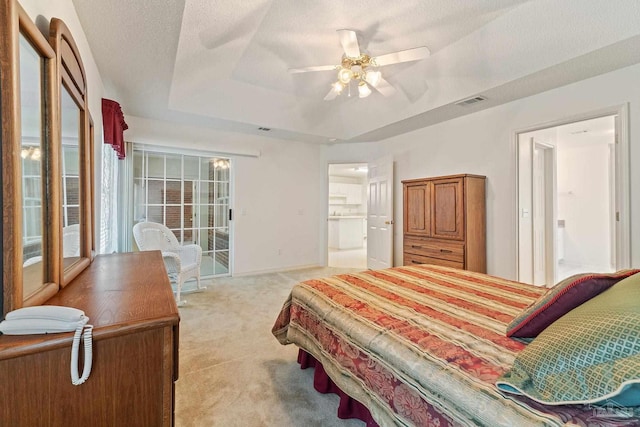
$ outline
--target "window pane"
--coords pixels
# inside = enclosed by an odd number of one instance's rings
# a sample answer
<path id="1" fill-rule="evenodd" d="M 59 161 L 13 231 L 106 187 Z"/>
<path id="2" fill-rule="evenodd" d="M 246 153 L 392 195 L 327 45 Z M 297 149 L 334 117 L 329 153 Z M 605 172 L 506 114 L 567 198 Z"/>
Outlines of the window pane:
<path id="1" fill-rule="evenodd" d="M 148 204 L 164 204 L 164 181 L 158 180 L 148 180 Z"/>
<path id="2" fill-rule="evenodd" d="M 228 227 L 229 223 L 228 218 L 228 209 L 227 205 L 215 205 L 215 216 L 213 226 L 217 228 L 220 227 Z"/>
<path id="3" fill-rule="evenodd" d="M 228 181 L 223 183 L 217 183 L 215 184 L 216 188 L 216 199 L 215 203 L 220 204 L 225 204 L 229 203 L 229 185 Z"/>
<path id="4" fill-rule="evenodd" d="M 164 178 L 164 155 L 151 153 L 147 153 L 147 176 L 151 178 Z"/>
<path id="5" fill-rule="evenodd" d="M 79 205 L 79 177 L 71 177 L 67 176 L 65 180 L 66 190 L 66 205 Z"/>
<path id="6" fill-rule="evenodd" d="M 134 210 L 133 214 L 134 222 L 138 222 L 144 220 L 146 213 L 146 193 L 143 179 L 139 178 L 134 178 L 134 204 L 133 208 Z"/>
<path id="7" fill-rule="evenodd" d="M 201 276 L 209 276 L 215 274 L 214 261 L 214 254 L 211 250 L 207 252 L 203 252 L 202 256 L 201 271 Z"/>
<path id="8" fill-rule="evenodd" d="M 182 228 L 181 215 L 181 206 L 166 206 L 166 219 L 165 225 L 172 229 L 178 228 Z"/>
<path id="9" fill-rule="evenodd" d="M 184 156 L 184 178 L 191 180 L 197 180 L 199 177 L 199 158 L 191 156 Z"/>
<path id="10" fill-rule="evenodd" d="M 213 242 L 209 240 L 212 238 L 212 230 L 202 230 L 201 228 L 200 233 L 200 241 L 199 239 L 198 244 L 202 249 L 202 253 L 208 252 L 213 250 Z"/>
<path id="11" fill-rule="evenodd" d="M 182 155 L 175 155 L 167 154 L 166 157 L 166 178 L 171 179 L 182 179 Z"/>
<path id="12" fill-rule="evenodd" d="M 183 213 L 184 227 L 187 228 L 192 228 L 194 225 L 193 210 L 193 206 L 191 205 L 184 205 L 183 209 Z"/>
<path id="13" fill-rule="evenodd" d="M 183 232 L 184 238 L 183 242 L 184 244 L 188 244 L 193 243 L 194 239 L 193 237 L 194 235 L 194 230 L 190 229 L 184 229 Z"/>
<path id="14" fill-rule="evenodd" d="M 181 229 L 173 229 L 171 230 L 174 235 L 178 241 L 179 242 L 181 242 Z"/>
<path id="15" fill-rule="evenodd" d="M 199 203 L 202 204 L 209 204 L 213 203 L 214 197 L 214 184 L 209 182 L 200 182 L 199 189 L 199 198 L 200 196 Z"/>
<path id="16" fill-rule="evenodd" d="M 133 158 L 133 167 L 134 171 L 133 173 L 134 177 L 142 177 L 143 171 L 143 156 L 142 152 L 136 151 L 134 151 Z"/>
<path id="17" fill-rule="evenodd" d="M 227 251 L 215 252 L 215 274 L 225 274 L 229 272 L 229 252 Z"/>
<path id="18" fill-rule="evenodd" d="M 182 198 L 181 189 L 182 185 L 180 181 L 166 181 L 166 196 L 165 203 L 169 205 L 172 204 L 182 204 Z"/>
<path id="19" fill-rule="evenodd" d="M 193 188 L 195 184 L 193 181 L 184 181 L 184 196 L 183 194 L 185 204 L 191 204 L 195 201 L 193 201 L 194 188 Z"/>
<path id="20" fill-rule="evenodd" d="M 164 223 L 164 206 L 148 206 L 148 214 L 147 221 L 151 222 Z"/>
<path id="21" fill-rule="evenodd" d="M 71 175 L 79 175 L 79 154 L 78 147 L 69 145 L 63 145 L 64 167 L 64 174 L 68 176 Z"/>
<path id="22" fill-rule="evenodd" d="M 213 209 L 213 205 L 200 205 L 198 208 L 198 213 L 199 219 L 198 223 L 199 227 L 204 228 L 208 228 L 213 227 L 213 216 L 214 212 Z"/>
<path id="23" fill-rule="evenodd" d="M 200 180 L 207 180 L 214 181 L 214 159 L 208 158 L 201 158 L 200 165 L 201 165 L 200 172 Z"/>
<path id="24" fill-rule="evenodd" d="M 229 248 L 229 236 L 228 229 L 216 229 L 215 232 L 215 249 L 218 250 L 228 250 Z"/>
<path id="25" fill-rule="evenodd" d="M 42 195 L 41 184 L 41 179 L 38 175 L 37 177 L 27 177 L 23 178 L 23 197 L 25 204 L 34 203 L 40 205 Z"/>
<path id="26" fill-rule="evenodd" d="M 79 224 L 80 220 L 79 207 L 75 206 L 70 206 L 65 208 L 67 213 L 65 218 L 67 222 L 63 226 L 73 225 L 75 224 Z"/>
<path id="27" fill-rule="evenodd" d="M 230 164 L 228 159 L 217 159 L 214 161 L 215 177 L 215 181 L 229 181 L 229 168 Z"/>

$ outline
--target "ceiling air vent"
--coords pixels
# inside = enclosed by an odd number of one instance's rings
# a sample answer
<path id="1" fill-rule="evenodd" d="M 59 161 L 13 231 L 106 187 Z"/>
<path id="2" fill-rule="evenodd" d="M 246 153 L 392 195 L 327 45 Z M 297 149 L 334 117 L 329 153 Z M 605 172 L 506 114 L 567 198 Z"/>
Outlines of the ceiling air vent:
<path id="1" fill-rule="evenodd" d="M 469 98 L 455 103 L 455 105 L 464 106 L 468 106 L 480 102 L 484 101 L 488 98 L 481 96 L 474 96 L 476 97 Z"/>

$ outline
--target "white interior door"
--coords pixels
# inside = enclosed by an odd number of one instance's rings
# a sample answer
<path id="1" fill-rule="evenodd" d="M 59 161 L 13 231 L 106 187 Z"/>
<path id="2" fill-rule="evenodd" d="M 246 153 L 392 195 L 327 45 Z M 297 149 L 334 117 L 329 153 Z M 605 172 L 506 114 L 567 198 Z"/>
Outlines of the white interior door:
<path id="1" fill-rule="evenodd" d="M 533 284 L 538 285 L 545 285 L 547 277 L 547 268 L 552 266 L 547 266 L 547 248 L 548 244 L 547 239 L 547 208 L 546 204 L 547 198 L 545 181 L 547 173 L 545 158 L 545 148 L 534 142 L 533 145 L 533 207 Z"/>
<path id="2" fill-rule="evenodd" d="M 368 164 L 368 196 L 367 225 L 368 229 L 367 236 L 367 268 L 372 269 L 380 269 L 393 267 L 393 158 L 387 157 Z"/>

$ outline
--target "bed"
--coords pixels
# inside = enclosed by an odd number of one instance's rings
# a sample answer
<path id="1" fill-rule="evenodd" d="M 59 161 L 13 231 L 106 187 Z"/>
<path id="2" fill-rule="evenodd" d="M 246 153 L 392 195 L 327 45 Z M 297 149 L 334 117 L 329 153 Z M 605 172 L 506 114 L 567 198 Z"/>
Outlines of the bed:
<path id="1" fill-rule="evenodd" d="M 374 421 L 367 425 L 466 426 L 470 425 L 487 426 L 640 425 L 640 412 L 633 409 L 581 404 L 543 404 L 520 393 L 506 393 L 496 387 L 496 381 L 508 374 L 518 356 L 531 340 L 507 337 L 505 331 L 514 318 L 545 296 L 550 290 L 483 274 L 432 265 L 415 265 L 308 280 L 296 285 L 285 302 L 272 329 L 273 334 L 282 345 L 295 344 L 300 348 L 300 357 L 315 360 L 339 390 L 366 407 Z"/>

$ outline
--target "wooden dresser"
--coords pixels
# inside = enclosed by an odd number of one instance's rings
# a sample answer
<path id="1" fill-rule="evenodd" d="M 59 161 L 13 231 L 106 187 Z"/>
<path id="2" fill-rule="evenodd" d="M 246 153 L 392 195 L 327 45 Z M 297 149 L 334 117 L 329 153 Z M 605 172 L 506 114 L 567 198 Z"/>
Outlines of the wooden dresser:
<path id="1" fill-rule="evenodd" d="M 467 174 L 455 175 L 402 181 L 403 187 L 403 264 L 435 264 L 486 273 L 486 214 L 485 177 Z"/>
<path id="2" fill-rule="evenodd" d="M 179 315 L 160 251 L 101 255 L 71 283 L 49 300 L 46 304 L 68 306 L 83 310 L 94 326 L 92 374 L 84 384 L 77 386 L 70 384 L 70 358 L 73 333 L 23 336 L 0 336 L 0 425 L 15 426 L 173 426 L 174 398 L 174 383 L 178 377 L 178 347 Z"/>

